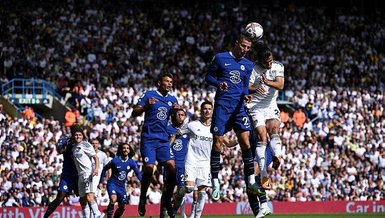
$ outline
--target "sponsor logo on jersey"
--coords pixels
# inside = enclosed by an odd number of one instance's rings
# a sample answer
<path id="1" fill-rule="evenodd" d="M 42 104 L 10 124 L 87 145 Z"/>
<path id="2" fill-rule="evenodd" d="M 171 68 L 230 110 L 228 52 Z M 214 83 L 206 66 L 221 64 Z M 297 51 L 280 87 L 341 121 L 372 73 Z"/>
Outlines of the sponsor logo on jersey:
<path id="1" fill-rule="evenodd" d="M 235 70 L 233 71 L 232 71 L 228 74 L 230 74 L 230 80 L 233 84 L 237 84 L 241 82 L 240 72 Z"/>
<path id="2" fill-rule="evenodd" d="M 175 151 L 179 151 L 182 150 L 183 146 L 182 141 L 183 140 L 177 139 L 174 141 L 173 148 Z"/>

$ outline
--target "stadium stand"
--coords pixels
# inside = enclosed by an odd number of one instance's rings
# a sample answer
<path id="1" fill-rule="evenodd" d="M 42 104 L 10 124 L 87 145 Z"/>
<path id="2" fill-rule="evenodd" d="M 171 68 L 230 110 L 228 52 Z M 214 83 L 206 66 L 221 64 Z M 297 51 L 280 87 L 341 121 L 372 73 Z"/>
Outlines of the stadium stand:
<path id="1" fill-rule="evenodd" d="M 280 98 L 302 108 L 307 117 L 302 127 L 295 124 L 291 111 L 287 122 L 282 125 L 282 139 L 284 151 L 284 162 L 279 170 L 271 172 L 273 188 L 267 195 L 272 201 L 320 201 L 385 199 L 385 81 L 384 74 L 385 22 L 383 9 L 353 7 L 350 11 L 343 7 L 329 7 L 326 3 L 320 7 L 287 4 L 277 1 L 256 6 L 246 1 L 243 6 L 234 3 L 216 1 L 209 4 L 201 2 L 180 3 L 172 1 L 165 8 L 162 1 L 151 1 L 152 8 L 139 1 L 108 1 L 87 6 L 56 1 L 22 1 L 12 2 L 4 0 L 0 8 L 0 42 L 1 86 L 14 78 L 42 78 L 54 85 L 63 98 L 75 107 L 80 113 L 78 121 L 86 125 L 90 138 L 101 138 L 102 150 L 114 152 L 119 142 L 129 142 L 137 152 L 135 158 L 141 166 L 139 149 L 140 127 L 144 117 L 131 118 L 132 106 L 147 88 L 155 87 L 153 79 L 161 72 L 173 72 L 176 80 L 173 93 L 188 112 L 191 119 L 197 119 L 200 102 L 206 99 L 212 100 L 215 90 L 209 89 L 204 80 L 205 68 L 216 51 L 224 50 L 245 23 L 256 20 L 264 26 L 265 34 L 263 40 L 271 45 L 276 59 L 285 65 L 285 89 Z M 0 103 L 0 206 L 24 206 L 45 205 L 55 197 L 61 171 L 62 158 L 56 151 L 55 144 L 62 136 L 69 133 L 69 127 L 53 117 L 30 118 L 23 116 L 10 116 Z M 222 201 L 245 201 L 246 197 L 240 148 L 228 150 L 222 155 L 220 178 L 223 192 Z M 133 178 L 128 189 L 134 196 L 138 196 L 138 182 Z M 163 185 L 161 176 L 157 175 L 153 188 Z M 63 204 L 77 204 L 76 196 L 68 199 Z"/>

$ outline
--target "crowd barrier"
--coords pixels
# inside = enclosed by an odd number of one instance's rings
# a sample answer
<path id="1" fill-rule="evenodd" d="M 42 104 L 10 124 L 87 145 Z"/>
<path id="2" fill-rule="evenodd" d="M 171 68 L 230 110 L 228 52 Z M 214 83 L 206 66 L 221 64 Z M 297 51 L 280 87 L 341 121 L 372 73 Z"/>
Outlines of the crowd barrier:
<path id="1" fill-rule="evenodd" d="M 379 201 L 337 201 L 315 202 L 277 202 L 269 203 L 269 206 L 275 214 L 326 213 L 385 213 L 385 200 Z M 224 215 L 247 214 L 252 214 L 251 208 L 247 202 L 241 202 L 237 203 L 216 203 L 206 204 L 202 215 Z M 2 207 L 0 210 L 0 218 L 41 218 L 45 212 L 46 208 L 44 207 Z M 61 206 L 63 207 L 58 207 L 51 217 L 58 218 L 76 218 L 81 217 L 81 208 L 77 206 Z M 159 212 L 159 205 L 147 205 L 146 210 L 146 216 L 158 216 Z M 137 206 L 127 205 L 123 216 L 138 216 L 137 210 Z M 191 209 L 191 204 L 186 204 L 186 213 L 189 213 Z M 101 211 L 106 207 L 100 207 Z"/>

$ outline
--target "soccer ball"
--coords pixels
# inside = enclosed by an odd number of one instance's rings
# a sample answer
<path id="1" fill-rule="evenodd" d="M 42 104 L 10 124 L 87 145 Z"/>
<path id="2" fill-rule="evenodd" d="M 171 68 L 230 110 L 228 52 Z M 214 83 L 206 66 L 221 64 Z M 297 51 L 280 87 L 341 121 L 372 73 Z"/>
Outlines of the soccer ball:
<path id="1" fill-rule="evenodd" d="M 256 22 L 252 22 L 252 23 L 247 24 L 245 28 L 245 31 L 249 38 L 253 41 L 255 41 L 261 39 L 263 35 L 263 28 L 260 24 Z"/>

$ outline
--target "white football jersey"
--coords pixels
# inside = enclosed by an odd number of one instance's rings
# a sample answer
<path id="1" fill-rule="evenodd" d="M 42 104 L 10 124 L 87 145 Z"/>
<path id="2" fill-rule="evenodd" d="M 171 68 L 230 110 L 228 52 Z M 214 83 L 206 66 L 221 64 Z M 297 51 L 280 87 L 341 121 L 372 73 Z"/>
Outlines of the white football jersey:
<path id="1" fill-rule="evenodd" d="M 99 149 L 97 153 L 96 153 L 99 159 L 99 160 L 98 177 L 100 178 L 103 168 L 109 161 L 107 156 L 105 152 L 100 150 Z M 93 169 L 95 168 L 95 164 L 93 158 L 92 161 Z"/>
<path id="2" fill-rule="evenodd" d="M 210 159 L 213 140 L 213 136 L 210 130 L 210 126 L 205 126 L 199 121 L 192 121 L 179 130 L 179 134 L 185 134 L 189 135 L 190 139 L 188 145 L 188 150 L 186 155 L 185 164 L 192 165 L 198 167 L 210 167 Z"/>
<path id="3" fill-rule="evenodd" d="M 97 154 L 96 153 L 93 147 L 89 142 L 85 141 L 84 141 L 79 144 L 73 146 L 72 151 L 74 160 L 79 176 L 84 177 L 82 178 L 87 178 L 91 176 L 93 170 L 92 165 L 92 157 Z"/>
<path id="4" fill-rule="evenodd" d="M 261 86 L 264 88 L 265 92 L 263 93 L 259 93 L 257 92 L 252 94 L 252 98 L 251 102 L 246 106 L 249 108 L 264 108 L 272 106 L 277 104 L 278 90 L 264 84 L 262 79 L 262 75 L 265 74 L 268 80 L 275 80 L 276 77 L 284 77 L 284 67 L 281 63 L 277 61 L 273 61 L 271 69 L 265 69 L 256 64 L 254 67 L 252 73 L 250 77 L 250 83 L 253 87 L 257 88 Z"/>

